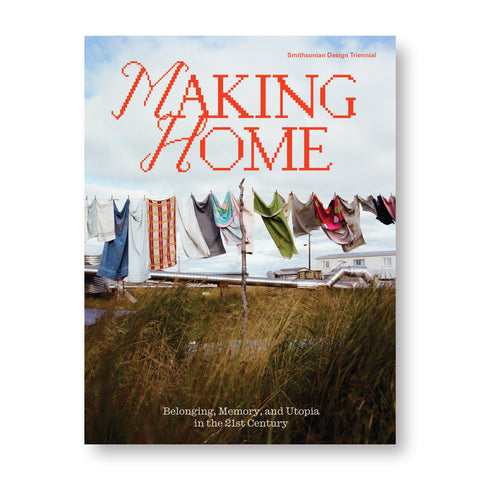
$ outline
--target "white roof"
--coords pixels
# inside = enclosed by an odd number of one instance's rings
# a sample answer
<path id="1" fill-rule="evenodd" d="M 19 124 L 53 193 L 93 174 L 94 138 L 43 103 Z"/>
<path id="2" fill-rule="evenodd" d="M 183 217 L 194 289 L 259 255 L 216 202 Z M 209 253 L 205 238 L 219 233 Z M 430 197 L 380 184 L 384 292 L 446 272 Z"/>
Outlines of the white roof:
<path id="1" fill-rule="evenodd" d="M 349 258 L 366 257 L 383 256 L 387 256 L 396 255 L 395 249 L 390 251 L 365 252 L 353 253 L 345 253 L 333 254 L 325 255 L 320 257 L 316 257 L 315 260 L 319 260 L 337 258 Z"/>

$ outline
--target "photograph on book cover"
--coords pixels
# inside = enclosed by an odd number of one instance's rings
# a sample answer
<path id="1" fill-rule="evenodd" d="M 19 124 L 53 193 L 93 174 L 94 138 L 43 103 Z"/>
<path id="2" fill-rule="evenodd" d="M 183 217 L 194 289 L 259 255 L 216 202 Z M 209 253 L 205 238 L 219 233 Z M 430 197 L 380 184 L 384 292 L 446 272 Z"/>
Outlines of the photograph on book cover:
<path id="1" fill-rule="evenodd" d="M 85 384 L 85 444 L 395 444 L 395 416 L 396 226 L 395 37 L 311 36 L 206 36 L 91 36 L 85 37 Z"/>

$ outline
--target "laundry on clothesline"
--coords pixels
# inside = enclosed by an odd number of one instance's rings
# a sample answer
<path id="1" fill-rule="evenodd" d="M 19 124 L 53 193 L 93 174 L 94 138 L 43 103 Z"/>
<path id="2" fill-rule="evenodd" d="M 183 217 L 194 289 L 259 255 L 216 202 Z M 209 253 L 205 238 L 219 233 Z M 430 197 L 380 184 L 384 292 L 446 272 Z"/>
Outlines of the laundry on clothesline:
<path id="1" fill-rule="evenodd" d="M 226 245 L 231 245 L 235 246 L 241 244 L 242 238 L 239 217 L 239 213 L 232 197 L 231 192 L 227 192 L 223 202 L 221 204 L 216 198 L 215 194 L 212 194 L 214 219 L 215 223 L 219 228 Z"/>
<path id="2" fill-rule="evenodd" d="M 383 198 L 380 194 L 379 196 L 378 194 L 377 199 L 374 199 L 376 207 L 377 212 L 377 216 L 376 218 L 381 222 L 387 225 L 394 223 L 394 219 L 392 217 L 390 213 L 385 205 Z"/>
<path id="3" fill-rule="evenodd" d="M 85 241 L 87 241 L 91 238 L 96 238 L 98 234 L 97 223 L 97 217 L 96 198 L 88 206 L 88 201 L 86 198 L 85 203 Z"/>
<path id="4" fill-rule="evenodd" d="M 348 252 L 366 243 L 363 237 L 360 225 L 360 207 L 357 196 L 355 196 L 353 201 L 349 203 L 337 195 L 337 199 L 345 221 L 354 237 L 350 243 L 342 244 L 342 249 L 344 252 Z"/>
<path id="5" fill-rule="evenodd" d="M 281 254 L 285 258 L 291 258 L 293 254 L 297 254 L 298 252 L 295 246 L 293 238 L 282 208 L 282 202 L 278 193 L 276 191 L 270 205 L 266 205 L 256 192 L 254 192 L 254 211 L 260 215 L 269 233 Z"/>
<path id="6" fill-rule="evenodd" d="M 178 202 L 175 196 L 162 200 L 147 199 L 127 201 L 120 212 L 113 198 L 103 204 L 94 199 L 89 205 L 87 197 L 84 205 L 85 241 L 95 238 L 105 243 L 98 275 L 113 279 L 124 279 L 129 282 L 142 283 L 150 277 L 150 272 L 172 267 L 177 264 L 177 227 L 185 256 L 190 259 L 210 258 L 226 253 L 225 246 L 236 246 L 240 255 L 241 251 L 242 235 L 240 225 L 240 203 L 229 190 L 221 203 L 211 191 L 201 203 L 192 195 L 183 202 Z M 388 199 L 383 195 L 363 197 L 355 195 L 351 203 L 335 194 L 327 208 L 313 192 L 304 203 L 291 191 L 287 201 L 276 191 L 270 206 L 266 204 L 252 188 L 252 193 L 245 196 L 243 206 L 243 221 L 245 229 L 245 253 L 253 253 L 254 212 L 259 215 L 282 257 L 289 258 L 298 253 L 293 239 L 321 228 L 329 240 L 341 246 L 344 252 L 348 252 L 366 243 L 360 225 L 360 209 L 374 214 L 380 222 L 389 225 L 396 221 L 396 198 L 391 193 Z"/>
<path id="7" fill-rule="evenodd" d="M 391 194 L 388 200 L 383 196 L 382 195 L 382 199 L 387 210 L 391 216 L 394 222 L 395 221 L 396 223 L 396 200 L 394 196 L 392 195 Z"/>
<path id="8" fill-rule="evenodd" d="M 103 204 L 96 202 L 95 205 L 96 212 L 97 234 L 97 241 L 107 242 L 115 238 L 115 229 L 114 210 L 113 201 L 112 199 Z"/>
<path id="9" fill-rule="evenodd" d="M 225 249 L 222 242 L 221 235 L 219 227 L 215 223 L 213 209 L 213 201 L 212 194 L 208 194 L 204 201 L 198 202 L 192 194 L 192 197 L 195 214 L 203 236 L 204 236 L 210 252 L 209 257 L 217 256 L 226 253 Z"/>
<path id="10" fill-rule="evenodd" d="M 356 196 L 361 206 L 363 211 L 369 212 L 377 216 L 377 212 L 376 205 L 375 201 L 372 195 L 369 195 L 366 200 L 356 194 Z"/>
<path id="11" fill-rule="evenodd" d="M 210 256 L 210 252 L 208 246 L 202 233 L 194 210 L 193 199 L 189 196 L 184 203 L 177 202 L 177 214 L 179 219 L 178 226 L 183 249 L 187 258 L 194 259 L 206 258 Z"/>
<path id="12" fill-rule="evenodd" d="M 313 194 L 310 195 L 305 203 L 300 201 L 294 193 L 290 193 L 288 202 L 290 206 L 288 210 L 291 212 L 293 231 L 295 237 L 297 237 L 308 234 L 312 231 L 320 228 L 316 220 L 314 204 Z"/>
<path id="13" fill-rule="evenodd" d="M 174 266 L 177 262 L 176 251 L 176 198 L 174 196 L 165 200 L 157 200 L 147 199 L 147 207 L 150 257 L 150 271 L 157 271 Z"/>
<path id="14" fill-rule="evenodd" d="M 223 239 L 226 245 L 238 247 L 238 253 L 241 253 L 242 236 L 240 222 L 240 208 L 239 201 L 234 197 L 233 193 L 229 191 L 225 197 L 223 203 L 219 202 L 214 194 L 212 194 L 214 219 L 216 224 L 219 228 Z M 244 202 L 243 217 L 246 236 L 246 253 L 253 253 L 253 196 L 251 196 Z"/>
<path id="15" fill-rule="evenodd" d="M 332 200 L 327 208 L 324 207 L 322 202 L 318 198 L 316 195 L 313 195 L 314 201 L 315 214 L 319 224 L 324 228 L 331 231 L 342 228 L 344 219 L 344 217 L 339 205 L 338 200 L 336 195 Z"/>
<path id="16" fill-rule="evenodd" d="M 118 211 L 117 206 L 112 199 L 114 210 L 114 219 L 115 239 L 105 242 L 103 251 L 97 275 L 114 280 L 122 279 L 128 275 L 128 228 L 129 206 L 130 200 L 126 201 L 121 211 Z"/>
<path id="17" fill-rule="evenodd" d="M 147 204 L 145 199 L 136 199 L 130 201 L 129 211 L 128 234 L 128 275 L 125 280 L 128 282 L 141 283 L 150 278 L 150 255 L 148 231 Z"/>

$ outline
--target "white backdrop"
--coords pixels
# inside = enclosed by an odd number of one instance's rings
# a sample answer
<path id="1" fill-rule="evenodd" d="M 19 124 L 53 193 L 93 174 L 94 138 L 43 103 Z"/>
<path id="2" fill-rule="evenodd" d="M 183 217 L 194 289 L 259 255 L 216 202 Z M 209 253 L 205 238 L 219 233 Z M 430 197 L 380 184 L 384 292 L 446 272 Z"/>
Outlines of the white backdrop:
<path id="1" fill-rule="evenodd" d="M 475 223 L 470 228 L 469 205 L 477 188 L 478 75 L 476 69 L 477 21 L 472 2 L 460 0 L 452 4 L 377 1 L 309 2 L 208 1 L 198 2 L 66 2 L 60 1 L 9 3 L 3 8 L 1 77 L 2 85 L 2 196 L 9 206 L 1 236 L 3 254 L 1 288 L 3 301 L 1 362 L 3 382 L 1 400 L 2 469 L 11 478 L 108 478 L 125 479 L 153 477 L 212 478 L 264 476 L 282 478 L 303 475 L 331 478 L 399 478 L 442 475 L 463 478 L 476 469 L 478 444 L 477 358 L 478 314 L 474 300 Z M 202 447 L 184 446 L 96 447 L 83 445 L 83 230 L 79 217 L 83 207 L 83 35 L 144 34 L 393 35 L 397 35 L 397 183 L 399 231 L 398 236 L 398 445 L 385 447 L 351 446 Z M 447 258 L 465 248 L 464 261 L 449 266 Z M 460 246 L 457 225 L 474 241 Z"/>

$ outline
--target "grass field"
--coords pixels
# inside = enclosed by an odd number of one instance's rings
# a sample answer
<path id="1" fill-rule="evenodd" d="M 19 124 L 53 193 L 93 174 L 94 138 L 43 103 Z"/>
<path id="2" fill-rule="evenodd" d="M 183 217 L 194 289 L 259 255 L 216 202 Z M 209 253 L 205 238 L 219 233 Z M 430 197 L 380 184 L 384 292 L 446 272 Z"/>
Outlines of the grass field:
<path id="1" fill-rule="evenodd" d="M 131 304 L 126 300 L 86 298 L 86 308 L 106 308 L 107 312 L 97 324 L 85 328 L 85 443 L 177 443 L 182 444 L 285 443 L 376 444 L 395 443 L 395 288 L 370 288 L 358 291 L 326 290 L 311 291 L 292 289 L 248 287 L 249 323 L 244 343 L 239 342 L 243 311 L 239 288 L 227 288 L 223 297 L 218 289 L 177 287 L 136 291 L 137 303 Z M 115 308 L 128 308 L 130 314 L 113 319 L 108 311 Z M 206 410 L 216 414 L 209 417 Z"/>

